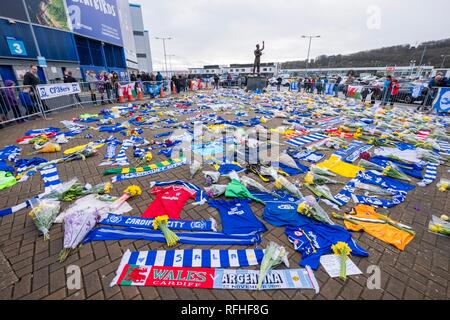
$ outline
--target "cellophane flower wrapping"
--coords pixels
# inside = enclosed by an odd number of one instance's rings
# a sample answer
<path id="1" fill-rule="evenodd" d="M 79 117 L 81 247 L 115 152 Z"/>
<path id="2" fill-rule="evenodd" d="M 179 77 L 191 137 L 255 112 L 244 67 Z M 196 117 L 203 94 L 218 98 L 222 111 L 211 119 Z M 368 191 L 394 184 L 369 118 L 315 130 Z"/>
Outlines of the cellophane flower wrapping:
<path id="1" fill-rule="evenodd" d="M 49 231 L 56 218 L 59 213 L 60 209 L 60 202 L 51 200 L 40 200 L 37 202 L 37 206 L 34 207 L 29 214 L 32 218 L 37 228 L 44 236 L 44 240 L 49 240 Z"/>
<path id="2" fill-rule="evenodd" d="M 274 267 L 278 265 L 282 262 L 289 268 L 288 253 L 284 247 L 279 245 L 274 242 L 270 242 L 268 246 L 267 246 L 265 250 L 263 259 L 261 263 L 260 273 L 257 286 L 258 290 L 260 290 L 265 277 Z"/>

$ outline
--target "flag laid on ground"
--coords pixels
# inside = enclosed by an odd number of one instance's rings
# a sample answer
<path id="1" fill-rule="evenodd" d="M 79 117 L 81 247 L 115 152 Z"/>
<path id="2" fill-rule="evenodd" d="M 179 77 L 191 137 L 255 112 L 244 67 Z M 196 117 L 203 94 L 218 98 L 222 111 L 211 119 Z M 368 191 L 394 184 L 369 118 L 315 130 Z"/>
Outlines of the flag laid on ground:
<path id="1" fill-rule="evenodd" d="M 112 281 L 111 286 L 117 285 L 124 286 L 146 286 L 167 287 L 190 288 L 216 289 L 239 290 L 257 290 L 260 270 L 239 270 L 225 269 L 203 268 L 169 267 L 165 266 L 160 267 L 147 265 L 143 266 L 128 264 L 121 265 L 117 272 L 117 276 Z M 312 270 L 308 266 L 304 269 L 297 269 L 275 270 L 270 271 L 264 278 L 261 289 L 265 290 L 284 289 L 314 289 L 317 294 L 319 291 L 319 286 Z"/>

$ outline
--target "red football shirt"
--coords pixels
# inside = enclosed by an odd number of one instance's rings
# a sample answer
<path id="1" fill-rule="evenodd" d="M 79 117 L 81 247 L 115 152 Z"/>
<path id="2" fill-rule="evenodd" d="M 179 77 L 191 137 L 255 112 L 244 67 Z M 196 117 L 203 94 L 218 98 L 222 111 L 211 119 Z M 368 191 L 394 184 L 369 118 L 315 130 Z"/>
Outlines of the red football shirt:
<path id="1" fill-rule="evenodd" d="M 196 191 L 180 186 L 170 186 L 168 187 L 156 187 L 152 189 L 151 193 L 157 196 L 156 198 L 147 209 L 142 216 L 144 218 L 154 218 L 160 216 L 168 215 L 169 219 L 180 219 L 180 214 L 184 206 L 189 199 L 196 199 Z"/>

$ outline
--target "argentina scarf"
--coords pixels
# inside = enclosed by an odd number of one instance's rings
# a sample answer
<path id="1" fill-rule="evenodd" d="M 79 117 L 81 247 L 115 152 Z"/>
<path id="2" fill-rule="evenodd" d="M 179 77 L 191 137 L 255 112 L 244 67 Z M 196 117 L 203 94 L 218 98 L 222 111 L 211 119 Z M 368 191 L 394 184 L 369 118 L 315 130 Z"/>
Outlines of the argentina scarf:
<path id="1" fill-rule="evenodd" d="M 153 266 L 186 267 L 218 268 L 239 267 L 246 267 L 258 265 L 261 263 L 264 256 L 264 249 L 223 250 L 195 249 L 185 249 L 183 250 L 177 250 L 167 251 L 165 250 L 132 252 L 128 249 L 123 256 L 120 265 L 131 264 L 141 266 Z"/>
<path id="2" fill-rule="evenodd" d="M 100 222 L 100 224 L 113 226 L 130 227 L 140 228 L 145 229 L 149 229 L 153 230 L 153 223 L 154 219 L 144 218 L 138 217 L 124 216 L 112 214 L 108 214 L 108 216 Z M 209 220 L 198 220 L 194 221 L 190 220 L 169 220 L 167 225 L 171 230 L 188 231 L 217 231 L 217 225 L 215 220 L 212 218 Z"/>
<path id="3" fill-rule="evenodd" d="M 183 233 L 176 233 L 179 238 L 180 238 L 179 243 L 183 244 L 202 245 L 242 245 L 244 246 L 260 244 L 261 238 L 259 234 L 235 235 L 228 235 L 216 232 L 187 232 Z M 121 229 L 109 227 L 99 227 L 92 230 L 86 237 L 83 242 L 85 244 L 94 241 L 123 240 L 138 240 L 155 241 L 163 243 L 166 243 L 166 239 L 160 230 L 148 230 L 136 228 L 125 228 Z"/>

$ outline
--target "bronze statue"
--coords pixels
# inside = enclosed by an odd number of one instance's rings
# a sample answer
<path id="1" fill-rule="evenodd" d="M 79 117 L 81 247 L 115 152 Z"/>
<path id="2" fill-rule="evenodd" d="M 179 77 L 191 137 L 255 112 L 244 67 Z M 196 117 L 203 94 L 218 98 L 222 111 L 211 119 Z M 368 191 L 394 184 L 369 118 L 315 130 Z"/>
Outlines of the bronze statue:
<path id="1" fill-rule="evenodd" d="M 265 46 L 265 44 L 263 40 L 263 45 L 261 49 L 259 44 L 256 45 L 256 49 L 254 52 L 255 58 L 253 72 L 254 75 L 256 70 L 258 75 L 260 74 L 260 70 L 261 56 L 263 55 L 262 51 L 264 50 Z"/>

